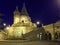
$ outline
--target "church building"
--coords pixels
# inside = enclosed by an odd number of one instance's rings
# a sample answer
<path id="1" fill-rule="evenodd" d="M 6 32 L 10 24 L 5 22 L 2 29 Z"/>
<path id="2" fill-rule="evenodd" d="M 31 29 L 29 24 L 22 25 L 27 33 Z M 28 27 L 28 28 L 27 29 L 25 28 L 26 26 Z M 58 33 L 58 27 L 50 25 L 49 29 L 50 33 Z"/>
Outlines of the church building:
<path id="1" fill-rule="evenodd" d="M 25 4 L 24 4 L 22 9 L 20 13 L 17 6 L 14 12 L 14 21 L 12 25 L 13 26 L 9 26 L 5 28 L 5 32 L 6 32 L 8 37 L 6 38 L 14 38 L 12 37 L 17 38 L 22 38 L 22 35 L 30 32 L 33 30 L 35 29 L 33 28 L 37 28 L 37 25 L 36 24 L 31 22 L 31 18 L 30 18 L 28 13 L 27 12 L 26 7 L 25 9 Z"/>

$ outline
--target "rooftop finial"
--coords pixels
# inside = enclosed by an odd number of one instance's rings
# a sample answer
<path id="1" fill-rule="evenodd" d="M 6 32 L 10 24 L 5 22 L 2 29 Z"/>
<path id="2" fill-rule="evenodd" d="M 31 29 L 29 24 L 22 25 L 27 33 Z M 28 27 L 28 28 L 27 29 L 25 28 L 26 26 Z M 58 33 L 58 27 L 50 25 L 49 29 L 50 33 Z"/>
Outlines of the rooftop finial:
<path id="1" fill-rule="evenodd" d="M 25 7 L 25 3 L 23 3 L 23 7 Z"/>
<path id="2" fill-rule="evenodd" d="M 16 6 L 16 10 L 18 10 L 18 6 Z"/>
<path id="3" fill-rule="evenodd" d="M 16 14 L 20 15 L 20 13 L 18 9 L 18 6 L 16 6 L 16 8 L 14 12 L 14 15 L 18 15 Z"/>

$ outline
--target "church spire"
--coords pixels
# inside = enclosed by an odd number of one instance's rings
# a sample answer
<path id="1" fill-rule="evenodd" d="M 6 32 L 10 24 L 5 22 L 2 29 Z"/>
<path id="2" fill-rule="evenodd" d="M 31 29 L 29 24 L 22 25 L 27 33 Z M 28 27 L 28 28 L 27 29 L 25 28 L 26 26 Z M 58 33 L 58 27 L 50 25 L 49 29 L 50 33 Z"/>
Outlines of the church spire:
<path id="1" fill-rule="evenodd" d="M 23 7 L 21 11 L 21 15 L 28 15 L 25 5 L 25 4 L 24 2 Z"/>
<path id="2" fill-rule="evenodd" d="M 16 6 L 16 8 L 14 12 L 14 15 L 20 15 L 20 13 L 18 9 L 18 6 Z"/>
<path id="3" fill-rule="evenodd" d="M 16 6 L 16 10 L 14 11 L 18 11 L 18 6 Z"/>

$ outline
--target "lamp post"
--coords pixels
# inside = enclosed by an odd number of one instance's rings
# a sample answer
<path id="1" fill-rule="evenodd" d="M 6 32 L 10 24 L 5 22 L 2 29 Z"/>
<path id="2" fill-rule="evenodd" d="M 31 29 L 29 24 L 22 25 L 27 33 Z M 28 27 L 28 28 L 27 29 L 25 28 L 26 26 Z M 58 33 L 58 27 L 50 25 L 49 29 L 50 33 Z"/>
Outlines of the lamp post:
<path id="1" fill-rule="evenodd" d="M 41 23 L 38 21 L 35 23 L 38 25 Z"/>
<path id="2" fill-rule="evenodd" d="M 36 22 L 37 26 L 38 28 L 40 24 L 40 21 L 38 21 Z"/>
<path id="3" fill-rule="evenodd" d="M 4 26 L 6 26 L 6 23 L 3 23 Z"/>

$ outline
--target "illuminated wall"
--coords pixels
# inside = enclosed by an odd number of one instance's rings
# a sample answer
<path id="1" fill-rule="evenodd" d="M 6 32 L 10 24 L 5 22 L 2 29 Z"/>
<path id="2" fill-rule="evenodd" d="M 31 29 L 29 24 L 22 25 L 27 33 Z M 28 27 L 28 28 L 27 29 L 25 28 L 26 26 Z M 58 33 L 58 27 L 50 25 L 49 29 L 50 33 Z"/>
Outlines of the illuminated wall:
<path id="1" fill-rule="evenodd" d="M 24 8 L 22 9 L 23 11 L 21 15 L 20 12 L 19 13 L 17 6 L 16 9 L 14 12 L 14 21 L 12 25 L 13 26 L 8 27 L 7 26 L 5 30 L 8 36 L 8 38 L 21 38 L 23 33 L 24 34 L 31 32 L 35 27 L 36 29 L 37 25 L 36 24 L 31 22 L 31 18 L 27 15 L 26 15 L 25 11 L 27 10 Z"/>

